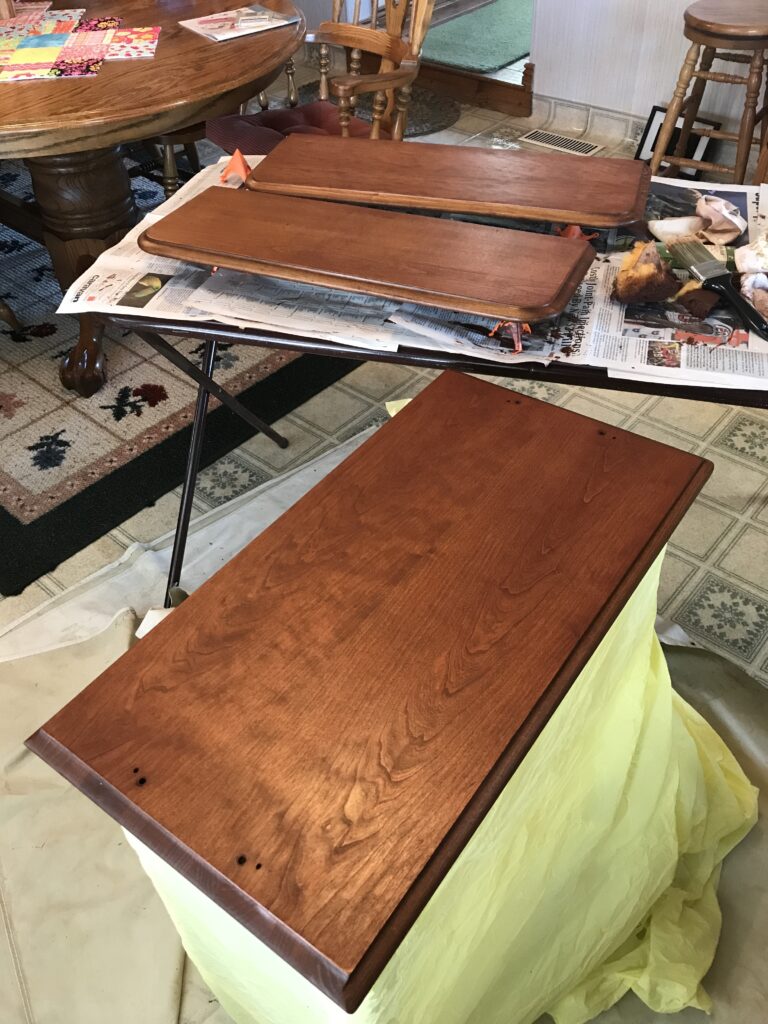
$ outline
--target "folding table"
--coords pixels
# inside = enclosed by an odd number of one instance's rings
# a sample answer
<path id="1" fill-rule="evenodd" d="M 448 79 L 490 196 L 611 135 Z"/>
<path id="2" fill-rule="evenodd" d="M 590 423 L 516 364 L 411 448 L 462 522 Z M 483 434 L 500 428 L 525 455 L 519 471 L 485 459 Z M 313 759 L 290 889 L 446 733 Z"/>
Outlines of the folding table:
<path id="1" fill-rule="evenodd" d="M 513 320 L 540 320 L 563 310 L 596 254 L 586 241 L 378 208 L 406 205 L 412 210 L 450 211 L 529 219 L 577 219 L 587 224 L 618 225 L 637 220 L 644 208 L 649 180 L 648 169 L 637 161 L 498 152 L 469 148 L 299 137 L 286 140 L 254 169 L 244 190 L 210 189 L 148 228 L 138 243 L 150 253 L 211 267 L 220 266 L 350 291 L 401 298 L 428 305 Z M 257 429 L 265 426 L 211 380 L 217 340 L 318 354 L 531 379 L 758 406 L 768 405 L 767 393 L 700 387 L 681 388 L 640 381 L 613 380 L 605 370 L 552 363 L 547 367 L 514 365 L 413 350 L 377 351 L 254 329 L 111 315 L 105 319 L 123 329 L 131 329 L 198 383 L 198 398 L 166 596 L 179 583 L 209 392 Z M 202 372 L 177 352 L 162 335 L 198 337 L 206 344 Z"/>

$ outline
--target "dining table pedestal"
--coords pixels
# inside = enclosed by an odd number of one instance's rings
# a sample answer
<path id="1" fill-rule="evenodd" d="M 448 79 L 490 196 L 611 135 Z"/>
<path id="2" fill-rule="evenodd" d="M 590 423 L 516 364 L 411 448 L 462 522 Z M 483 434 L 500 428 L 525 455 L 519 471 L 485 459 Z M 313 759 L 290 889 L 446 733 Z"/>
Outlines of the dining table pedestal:
<path id="1" fill-rule="evenodd" d="M 50 254 L 55 275 L 64 291 L 106 249 L 117 243 L 137 221 L 137 210 L 132 191 L 130 177 L 117 146 L 99 150 L 26 159 L 42 224 L 43 240 Z M 102 330 L 88 314 L 80 317 L 80 332 L 75 347 L 63 358 L 60 368 L 60 379 L 65 387 L 89 398 L 106 383 L 106 365 L 101 343 Z"/>

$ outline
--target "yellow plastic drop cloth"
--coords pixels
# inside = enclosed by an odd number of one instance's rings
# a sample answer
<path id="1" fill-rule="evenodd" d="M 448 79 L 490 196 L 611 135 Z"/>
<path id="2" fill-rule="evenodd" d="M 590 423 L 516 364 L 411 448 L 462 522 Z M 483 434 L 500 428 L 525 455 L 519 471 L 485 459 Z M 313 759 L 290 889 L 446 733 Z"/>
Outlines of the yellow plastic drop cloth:
<path id="1" fill-rule="evenodd" d="M 706 1009 L 710 1003 L 700 983 L 714 956 L 721 922 L 716 894 L 720 862 L 756 821 L 756 793 L 719 737 L 692 708 L 673 693 L 664 657 L 653 630 L 660 558 L 632 597 L 519 768 L 453 866 L 358 1010 L 349 1016 L 156 855 L 129 836 L 178 929 L 187 952 L 224 1009 L 239 1024 L 529 1024 L 548 1011 L 558 1024 L 579 1024 L 594 1017 L 632 988 L 654 1011 L 673 1012 L 689 1005 Z"/>

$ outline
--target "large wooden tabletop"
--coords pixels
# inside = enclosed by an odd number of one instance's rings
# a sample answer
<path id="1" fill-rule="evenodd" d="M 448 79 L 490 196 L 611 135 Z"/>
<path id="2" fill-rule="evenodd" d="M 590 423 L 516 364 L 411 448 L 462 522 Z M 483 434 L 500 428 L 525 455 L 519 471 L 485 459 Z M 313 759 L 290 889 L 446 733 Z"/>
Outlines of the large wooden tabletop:
<path id="1" fill-rule="evenodd" d="M 647 165 L 635 160 L 491 149 L 482 147 L 390 142 L 293 134 L 280 144 L 251 173 L 246 184 L 255 191 L 380 205 L 565 222 L 600 227 L 610 227 L 635 222 L 643 217 L 651 174 Z"/>
<path id="2" fill-rule="evenodd" d="M 106 61 L 96 76 L 78 79 L 0 83 L 0 157 L 36 157 L 96 149 L 153 136 L 219 115 L 235 112 L 238 105 L 266 87 L 302 41 L 305 31 L 304 17 L 289 26 L 225 42 L 213 42 L 181 26 L 177 22 L 227 9 L 219 0 L 176 0 L 172 3 L 156 3 L 151 0 L 98 0 L 84 4 L 88 16 L 121 15 L 126 27 L 162 26 L 155 58 L 148 60 Z M 272 9 L 292 14 L 297 12 L 290 0 L 259 0 Z M 57 0 L 52 9 L 79 6 L 72 0 Z"/>
<path id="3" fill-rule="evenodd" d="M 467 376 L 445 373 L 27 741 L 31 748 L 348 1011 L 356 1008 L 657 555 L 712 469 L 704 459 Z"/>

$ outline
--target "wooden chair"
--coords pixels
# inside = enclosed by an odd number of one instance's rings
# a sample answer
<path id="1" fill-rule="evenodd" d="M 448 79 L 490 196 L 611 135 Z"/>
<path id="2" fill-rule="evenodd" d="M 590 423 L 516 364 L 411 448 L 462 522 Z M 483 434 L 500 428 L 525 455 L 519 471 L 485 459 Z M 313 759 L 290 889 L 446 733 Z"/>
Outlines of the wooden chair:
<path id="1" fill-rule="evenodd" d="M 352 22 L 341 21 L 343 0 L 333 0 L 333 21 L 323 22 L 316 31 L 307 35 L 306 42 L 319 44 L 320 68 L 320 98 L 314 102 L 286 109 L 264 110 L 260 114 L 223 116 L 207 123 L 207 137 L 229 153 L 237 149 L 249 154 L 268 153 L 287 135 L 298 133 L 383 138 L 403 140 L 412 84 L 418 73 L 421 49 L 432 15 L 434 0 L 386 0 L 383 28 L 360 25 L 360 0 L 355 0 Z M 343 47 L 347 52 L 349 73 L 331 77 L 331 47 Z M 353 115 L 359 95 L 373 93 L 373 116 L 370 124 Z M 378 71 L 369 75 L 361 73 L 364 53 L 379 59 Z M 289 104 L 297 98 L 292 67 L 288 66 Z M 338 99 L 338 107 L 329 101 L 331 94 Z"/>
<path id="2" fill-rule="evenodd" d="M 743 183 L 752 146 L 762 144 L 764 155 L 762 174 L 768 171 L 768 153 L 765 149 L 768 124 L 767 107 L 757 110 L 768 43 L 768 3 L 764 0 L 699 0 L 686 9 L 684 16 L 684 34 L 691 44 L 680 72 L 677 85 L 660 132 L 651 163 L 652 174 L 658 174 L 662 162 L 670 165 L 670 174 L 683 167 L 730 175 L 735 182 Z M 686 150 L 707 81 L 746 86 L 745 102 L 738 132 L 696 127 L 697 134 L 738 144 L 734 167 L 686 157 Z M 749 65 L 748 75 L 735 75 L 711 69 L 715 60 Z M 676 123 L 683 114 L 683 124 L 673 152 L 670 147 Z M 753 138 L 756 123 L 761 125 L 760 136 Z M 692 79 L 694 83 L 687 96 Z"/>

